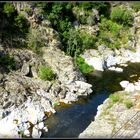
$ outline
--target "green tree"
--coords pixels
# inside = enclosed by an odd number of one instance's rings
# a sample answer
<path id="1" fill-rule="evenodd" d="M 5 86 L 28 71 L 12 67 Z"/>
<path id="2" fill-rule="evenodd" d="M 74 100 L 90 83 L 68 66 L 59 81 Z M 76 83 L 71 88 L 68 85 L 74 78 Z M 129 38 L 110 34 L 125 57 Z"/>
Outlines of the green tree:
<path id="1" fill-rule="evenodd" d="M 67 49 L 66 53 L 69 55 L 73 56 L 78 55 L 83 51 L 82 48 L 82 41 L 79 34 L 79 31 L 74 30 L 70 30 L 69 32 L 69 36 Z"/>
<path id="2" fill-rule="evenodd" d="M 13 4 L 12 4 L 8 2 L 9 3 L 5 3 L 4 5 L 4 9 L 3 12 L 7 14 L 8 18 L 9 17 L 16 11 Z"/>
<path id="3" fill-rule="evenodd" d="M 15 22 L 15 26 L 19 28 L 19 30 L 23 33 L 27 33 L 28 32 L 28 28 L 29 28 L 28 22 L 24 16 L 25 15 L 19 14 L 15 17 L 15 21 L 14 19 Z"/>
<path id="4" fill-rule="evenodd" d="M 132 12 L 122 7 L 114 7 L 112 10 L 111 15 L 112 16 L 110 16 L 112 20 L 116 22 L 125 26 L 132 26 L 133 24 L 133 17 Z"/>

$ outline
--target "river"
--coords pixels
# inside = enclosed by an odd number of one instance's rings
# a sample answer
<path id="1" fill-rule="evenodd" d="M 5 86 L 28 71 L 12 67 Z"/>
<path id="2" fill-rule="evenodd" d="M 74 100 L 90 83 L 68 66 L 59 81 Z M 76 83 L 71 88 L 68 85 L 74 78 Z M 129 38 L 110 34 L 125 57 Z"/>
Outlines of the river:
<path id="1" fill-rule="evenodd" d="M 89 75 L 86 76 L 87 80 L 87 82 L 93 85 L 93 93 L 88 97 L 84 99 L 79 100 L 78 102 L 66 105 L 67 104 L 62 104 L 61 106 L 57 106 L 56 111 L 58 111 L 49 118 L 47 120 L 45 123 L 48 128 L 48 133 L 43 133 L 41 137 L 42 138 L 77 138 L 79 135 L 81 133 L 86 129 L 91 122 L 92 121 L 94 121 L 94 118 L 97 112 L 97 107 L 101 104 L 102 104 L 105 99 L 111 94 L 112 94 L 117 91 L 123 90 L 120 85 L 119 83 L 123 80 L 127 80 L 131 82 L 137 81 L 139 79 L 140 75 L 140 64 L 138 63 L 128 63 L 128 64 L 127 68 L 122 66 L 123 70 L 123 72 L 119 72 L 111 71 L 108 70 L 103 72 L 99 71 L 95 71 Z"/>

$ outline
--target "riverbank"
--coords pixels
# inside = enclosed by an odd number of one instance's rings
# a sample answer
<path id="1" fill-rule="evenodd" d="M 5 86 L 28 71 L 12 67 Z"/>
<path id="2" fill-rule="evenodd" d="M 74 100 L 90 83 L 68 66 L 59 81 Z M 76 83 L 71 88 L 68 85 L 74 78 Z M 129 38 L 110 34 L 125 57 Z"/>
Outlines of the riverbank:
<path id="1" fill-rule="evenodd" d="M 132 122 L 131 120 L 132 117 L 140 111 L 140 92 L 138 91 L 132 92 L 120 91 L 115 93 L 107 99 L 106 99 L 102 105 L 98 106 L 98 109 L 97 114 L 94 121 L 79 135 L 79 138 L 111 138 L 115 136 L 116 135 L 115 139 L 116 138 L 138 138 L 137 133 L 137 129 L 138 129 L 137 125 L 138 121 L 137 123 L 133 123 L 133 121 L 137 121 L 136 120 L 135 118 Z M 119 132 L 120 130 L 125 132 L 121 134 L 117 136 L 117 135 Z"/>

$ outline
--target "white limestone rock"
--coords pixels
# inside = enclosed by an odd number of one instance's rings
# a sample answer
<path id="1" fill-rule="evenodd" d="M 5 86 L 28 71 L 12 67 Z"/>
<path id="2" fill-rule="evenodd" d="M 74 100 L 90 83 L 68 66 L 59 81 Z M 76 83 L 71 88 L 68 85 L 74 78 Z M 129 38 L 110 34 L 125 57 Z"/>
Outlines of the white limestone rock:
<path id="1" fill-rule="evenodd" d="M 129 83 L 125 89 L 125 91 L 129 92 L 133 92 L 135 89 L 135 87 L 133 83 Z"/>
<path id="2" fill-rule="evenodd" d="M 118 67 L 111 67 L 107 69 L 109 70 L 119 72 L 123 72 L 123 69 Z"/>
<path id="3" fill-rule="evenodd" d="M 37 125 L 39 129 L 43 129 L 44 128 L 44 124 L 45 123 L 41 122 Z"/>
<path id="4" fill-rule="evenodd" d="M 40 130 L 38 130 L 35 126 L 33 127 L 32 136 L 34 138 L 40 138 L 42 133 Z"/>
<path id="5" fill-rule="evenodd" d="M 120 84 L 122 88 L 126 88 L 129 83 L 129 81 L 124 81 L 126 80 L 122 81 L 121 80 Z"/>

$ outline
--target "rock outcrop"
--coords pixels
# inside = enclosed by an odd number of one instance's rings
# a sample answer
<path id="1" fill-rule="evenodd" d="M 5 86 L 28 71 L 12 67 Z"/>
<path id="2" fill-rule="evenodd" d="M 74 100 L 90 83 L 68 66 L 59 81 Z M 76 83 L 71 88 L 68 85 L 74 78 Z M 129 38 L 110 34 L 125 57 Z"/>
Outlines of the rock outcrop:
<path id="1" fill-rule="evenodd" d="M 30 27 L 31 31 L 30 29 L 31 34 L 35 36 L 37 35 L 37 38 L 39 38 L 42 44 L 46 45 L 44 46 L 53 47 L 58 47 L 61 43 L 57 32 L 52 28 L 51 27 L 51 23 L 46 19 L 44 19 L 42 12 L 41 14 L 41 9 L 40 9 L 36 7 L 35 7 L 33 2 L 13 2 L 13 4 L 19 13 L 24 15 L 29 22 L 30 23 Z"/>
<path id="2" fill-rule="evenodd" d="M 115 102 L 110 98 L 106 99 L 103 103 L 102 105 L 98 106 L 98 111 L 94 121 L 92 121 L 90 125 L 79 135 L 79 138 L 138 138 L 139 132 L 138 133 L 139 128 L 137 124 L 139 123 L 139 119 L 140 115 L 139 114 L 140 108 L 139 104 L 140 100 L 140 93 L 139 91 L 131 92 L 122 91 L 120 92 L 114 93 L 116 96 L 120 98 L 121 99 Z"/>

